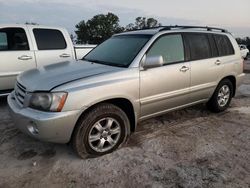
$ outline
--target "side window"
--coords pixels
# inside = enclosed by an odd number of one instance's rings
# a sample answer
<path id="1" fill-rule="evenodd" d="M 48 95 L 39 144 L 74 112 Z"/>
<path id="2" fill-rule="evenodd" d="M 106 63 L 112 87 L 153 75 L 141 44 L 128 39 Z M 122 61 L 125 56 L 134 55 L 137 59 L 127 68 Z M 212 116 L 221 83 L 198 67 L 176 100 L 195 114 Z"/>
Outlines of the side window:
<path id="1" fill-rule="evenodd" d="M 230 41 L 227 36 L 223 35 L 213 35 L 219 52 L 219 56 L 223 56 L 232 55 L 234 54 L 234 50 L 232 45 Z"/>
<path id="2" fill-rule="evenodd" d="M 212 55 L 211 49 L 208 36 L 206 34 L 194 33 L 187 33 L 186 35 L 185 33 L 185 38 L 189 45 L 190 49 L 190 56 L 191 60 L 198 60 L 210 58 Z"/>
<path id="3" fill-rule="evenodd" d="M 211 48 L 211 56 L 214 57 L 218 57 L 219 55 L 216 44 L 215 42 L 212 34 L 208 34 L 209 41 Z"/>
<path id="4" fill-rule="evenodd" d="M 149 51 L 148 50 L 147 56 L 157 56 L 161 55 L 163 57 L 165 65 L 166 64 L 184 61 L 184 48 L 182 38 L 183 37 L 179 34 L 174 34 L 172 35 L 167 35 L 160 38 L 155 42 Z"/>
<path id="5" fill-rule="evenodd" d="M 62 49 L 66 49 L 67 46 L 63 35 L 59 30 L 49 29 L 33 29 L 33 31 L 38 49 L 39 50 L 53 50 Z"/>
<path id="6" fill-rule="evenodd" d="M 19 28 L 2 28 L 4 29 L 0 29 L 0 51 L 18 51 L 29 50 L 29 46 L 26 34 L 24 30 L 25 29 Z"/>
<path id="7" fill-rule="evenodd" d="M 1 52 L 3 50 L 8 50 L 7 34 L 8 33 L 3 32 L 0 32 L 0 48 Z"/>

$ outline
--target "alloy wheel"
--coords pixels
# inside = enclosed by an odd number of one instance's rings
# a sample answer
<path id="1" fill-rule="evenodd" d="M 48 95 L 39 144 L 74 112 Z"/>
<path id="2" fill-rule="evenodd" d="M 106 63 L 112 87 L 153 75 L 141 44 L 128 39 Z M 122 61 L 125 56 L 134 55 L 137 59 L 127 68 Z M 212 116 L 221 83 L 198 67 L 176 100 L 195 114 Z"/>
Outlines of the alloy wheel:
<path id="1" fill-rule="evenodd" d="M 117 120 L 114 120 L 116 119 L 110 117 L 106 117 L 106 118 L 101 119 L 94 123 L 89 133 L 88 138 L 89 145 L 94 151 L 99 152 L 105 152 L 112 149 L 117 143 L 118 142 L 121 135 L 121 127 Z"/>

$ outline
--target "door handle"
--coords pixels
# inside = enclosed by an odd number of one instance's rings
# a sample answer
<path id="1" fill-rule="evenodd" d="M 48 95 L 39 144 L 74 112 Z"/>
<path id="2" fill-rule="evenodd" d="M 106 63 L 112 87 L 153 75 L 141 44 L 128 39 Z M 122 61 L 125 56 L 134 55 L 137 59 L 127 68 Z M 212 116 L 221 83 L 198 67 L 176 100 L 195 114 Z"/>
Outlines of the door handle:
<path id="1" fill-rule="evenodd" d="M 32 59 L 32 56 L 25 55 L 21 55 L 23 56 L 18 57 L 18 60 L 28 60 Z"/>
<path id="2" fill-rule="evenodd" d="M 59 56 L 59 57 L 64 58 L 70 57 L 70 54 L 68 54 L 64 53 Z"/>
<path id="3" fill-rule="evenodd" d="M 215 64 L 218 65 L 222 64 L 221 63 L 221 61 L 220 60 L 216 60 Z"/>
<path id="4" fill-rule="evenodd" d="M 181 72 L 185 72 L 189 70 L 189 67 L 183 66 L 180 70 Z"/>

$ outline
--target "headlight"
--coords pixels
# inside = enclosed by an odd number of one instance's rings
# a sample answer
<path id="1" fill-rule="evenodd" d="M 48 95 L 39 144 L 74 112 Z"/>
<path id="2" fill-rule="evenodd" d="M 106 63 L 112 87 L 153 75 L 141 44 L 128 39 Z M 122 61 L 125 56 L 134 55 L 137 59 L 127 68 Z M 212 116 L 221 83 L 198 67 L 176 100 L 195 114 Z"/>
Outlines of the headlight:
<path id="1" fill-rule="evenodd" d="M 30 100 L 29 107 L 40 110 L 45 111 L 59 112 L 61 111 L 63 107 L 67 97 L 67 93 L 63 92 L 48 93 L 44 92 L 45 93 L 42 92 L 38 93 L 32 93 Z"/>

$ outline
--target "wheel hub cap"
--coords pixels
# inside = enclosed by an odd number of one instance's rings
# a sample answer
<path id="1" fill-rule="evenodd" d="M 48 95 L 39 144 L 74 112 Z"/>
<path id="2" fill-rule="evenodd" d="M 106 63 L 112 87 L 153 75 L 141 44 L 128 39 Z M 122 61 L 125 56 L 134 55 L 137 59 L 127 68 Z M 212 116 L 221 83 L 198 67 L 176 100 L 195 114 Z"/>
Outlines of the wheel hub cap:
<path id="1" fill-rule="evenodd" d="M 110 132 L 104 131 L 103 132 L 101 135 L 102 137 L 107 138 L 107 137 L 109 133 Z"/>

